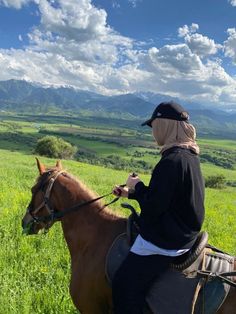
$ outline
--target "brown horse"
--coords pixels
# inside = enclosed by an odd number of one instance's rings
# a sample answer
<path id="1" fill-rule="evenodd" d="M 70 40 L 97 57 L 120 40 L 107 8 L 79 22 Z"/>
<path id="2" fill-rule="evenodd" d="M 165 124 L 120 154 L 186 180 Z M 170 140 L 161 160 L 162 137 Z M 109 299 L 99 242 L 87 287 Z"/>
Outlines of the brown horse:
<path id="1" fill-rule="evenodd" d="M 37 234 L 40 229 L 46 228 L 50 228 L 54 222 L 60 220 L 62 225 L 63 231 L 71 256 L 71 270 L 70 293 L 73 301 L 77 309 L 83 314 L 105 314 L 112 313 L 112 296 L 111 289 L 105 275 L 105 261 L 107 253 L 114 239 L 126 230 L 126 219 L 114 215 L 109 212 L 99 200 L 91 203 L 86 203 L 98 197 L 94 193 L 88 190 L 86 186 L 63 170 L 59 161 L 56 166 L 48 170 L 37 159 L 37 163 L 40 175 L 36 183 L 32 189 L 32 198 L 22 222 L 23 228 L 28 230 L 28 234 Z M 236 313 L 236 290 L 231 288 L 229 295 L 221 308 L 218 312 L 220 314 L 231 314 Z M 82 202 L 88 204 L 75 211 L 73 210 L 64 215 L 65 208 L 71 209 Z"/>

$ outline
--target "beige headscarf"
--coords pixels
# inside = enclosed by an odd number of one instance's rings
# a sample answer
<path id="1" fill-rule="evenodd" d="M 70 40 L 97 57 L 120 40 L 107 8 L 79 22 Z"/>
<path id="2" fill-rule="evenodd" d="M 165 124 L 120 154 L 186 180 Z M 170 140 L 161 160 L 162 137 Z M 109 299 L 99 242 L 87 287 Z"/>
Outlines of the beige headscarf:
<path id="1" fill-rule="evenodd" d="M 190 124 L 183 121 L 179 121 L 168 119 L 161 118 L 159 119 L 155 119 L 152 123 L 152 127 L 153 135 L 158 145 L 162 146 L 161 153 L 170 148 L 176 146 L 191 149 L 196 153 L 199 154 L 200 150 L 195 140 L 196 138 L 196 131 L 193 125 Z"/>

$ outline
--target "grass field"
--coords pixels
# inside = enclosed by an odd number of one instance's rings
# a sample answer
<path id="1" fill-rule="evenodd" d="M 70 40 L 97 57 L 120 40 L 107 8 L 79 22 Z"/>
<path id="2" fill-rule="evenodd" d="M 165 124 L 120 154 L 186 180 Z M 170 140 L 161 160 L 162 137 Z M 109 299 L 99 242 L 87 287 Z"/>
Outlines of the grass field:
<path id="1" fill-rule="evenodd" d="M 54 225 L 48 234 L 28 237 L 22 235 L 21 221 L 31 196 L 30 190 L 38 174 L 34 157 L 32 152 L 37 139 L 43 135 L 39 133 L 38 120 L 35 126 L 31 121 L 16 119 L 0 122 L 0 176 L 0 237 L 1 241 L 0 256 L 0 314 L 40 314 L 77 313 L 70 299 L 68 288 L 70 273 L 70 263 L 68 251 L 63 237 L 61 228 L 59 223 Z M 222 190 L 206 189 L 206 217 L 204 227 L 209 233 L 210 243 L 236 256 L 236 240 L 235 236 L 236 230 L 236 188 L 228 186 Z M 77 133 L 80 128 L 84 130 L 74 140 L 100 155 L 110 154 L 110 150 L 125 159 L 129 159 L 136 150 L 145 154 L 138 158 L 148 158 L 150 163 L 155 163 L 159 157 L 146 152 L 154 153 L 155 149 L 148 134 L 140 134 L 136 129 L 126 129 L 122 133 L 122 128 L 118 128 L 113 137 L 113 143 L 102 141 L 102 135 L 105 131 L 105 125 L 96 126 L 97 133 L 90 123 L 86 126 L 82 124 L 74 127 Z M 125 182 L 127 175 L 127 171 L 120 171 L 88 164 L 77 161 L 62 161 L 65 169 L 83 181 L 90 188 L 100 195 L 109 192 L 115 184 L 121 184 Z M 232 141 L 204 140 L 199 140 L 200 146 L 204 149 L 215 151 L 224 149 L 235 156 L 236 152 L 236 142 Z M 236 170 L 224 168 L 205 161 L 202 165 L 204 177 L 215 174 L 223 174 L 227 180 L 236 181 Z M 46 122 L 42 126 L 49 131 L 57 131 L 62 127 L 64 136 L 71 126 L 58 122 L 53 124 Z M 128 140 L 133 136 L 137 142 L 134 146 L 124 145 L 119 145 L 115 142 L 124 138 Z M 122 209 L 119 202 L 111 206 L 111 209 L 123 216 L 127 216 L 128 212 Z M 151 175 L 140 172 L 140 177 L 147 183 Z M 40 158 L 47 165 L 54 165 L 56 160 Z M 96 141 L 90 138 L 96 134 Z M 137 207 L 137 203 L 131 202 Z"/>

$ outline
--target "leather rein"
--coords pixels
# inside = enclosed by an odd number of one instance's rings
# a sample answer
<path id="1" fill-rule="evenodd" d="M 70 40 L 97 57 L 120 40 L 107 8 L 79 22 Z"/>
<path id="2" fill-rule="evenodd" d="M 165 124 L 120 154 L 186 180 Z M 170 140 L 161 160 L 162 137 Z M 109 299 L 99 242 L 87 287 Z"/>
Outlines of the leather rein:
<path id="1" fill-rule="evenodd" d="M 45 225 L 44 228 L 48 230 L 53 223 L 53 222 L 61 218 L 70 213 L 77 211 L 83 207 L 84 207 L 93 203 L 110 195 L 114 193 L 112 192 L 108 193 L 98 197 L 75 205 L 69 208 L 66 208 L 60 211 L 55 211 L 50 201 L 50 197 L 53 186 L 56 180 L 61 174 L 65 173 L 65 171 L 58 171 L 55 176 L 50 178 L 49 181 L 46 191 L 43 197 L 43 200 L 37 208 L 35 209 L 32 208 L 30 203 L 27 209 L 27 212 L 32 218 L 33 223 L 39 224 L 41 223 Z M 39 216 L 35 215 L 44 207 L 48 210 L 48 215 Z M 119 200 L 119 196 L 103 206 L 103 209 Z"/>

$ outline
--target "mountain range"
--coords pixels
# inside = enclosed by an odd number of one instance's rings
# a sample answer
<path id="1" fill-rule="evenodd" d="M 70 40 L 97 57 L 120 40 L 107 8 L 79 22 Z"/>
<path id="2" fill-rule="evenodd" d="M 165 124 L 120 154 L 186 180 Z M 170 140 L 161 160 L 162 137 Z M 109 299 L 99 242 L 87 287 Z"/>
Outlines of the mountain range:
<path id="1" fill-rule="evenodd" d="M 106 96 L 87 91 L 79 90 L 67 87 L 47 87 L 40 86 L 21 80 L 9 80 L 7 81 L 0 81 L 0 110 L 9 112 L 39 114 L 68 114 L 98 116 L 129 119 L 144 119 L 150 116 L 153 110 L 158 103 L 169 100 L 174 100 L 182 104 L 190 114 L 191 120 L 199 129 L 201 134 L 221 136 L 222 132 L 231 138 L 236 138 L 236 113 L 215 109 L 195 103 L 189 103 L 180 99 L 174 99 L 165 95 L 160 94 L 148 93 L 125 94 L 114 96 Z"/>

